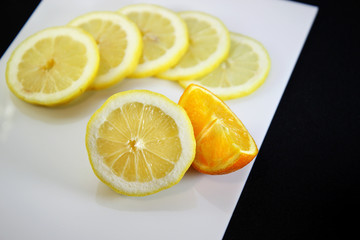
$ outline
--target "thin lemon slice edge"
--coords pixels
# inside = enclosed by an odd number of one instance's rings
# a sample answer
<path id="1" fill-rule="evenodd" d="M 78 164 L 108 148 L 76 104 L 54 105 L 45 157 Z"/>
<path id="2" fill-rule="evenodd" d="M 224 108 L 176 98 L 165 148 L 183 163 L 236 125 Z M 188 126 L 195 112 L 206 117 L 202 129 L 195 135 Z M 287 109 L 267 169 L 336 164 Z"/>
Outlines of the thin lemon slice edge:
<path id="1" fill-rule="evenodd" d="M 168 69 L 177 63 L 185 53 L 189 46 L 187 26 L 178 14 L 166 8 L 151 4 L 134 4 L 119 9 L 118 12 L 122 13 L 135 22 L 142 34 L 144 46 L 143 53 L 138 66 L 135 71 L 130 77 L 141 78 L 153 76 Z"/>
<path id="2" fill-rule="evenodd" d="M 190 42 L 188 50 L 176 65 L 170 69 L 157 75 L 157 77 L 170 80 L 189 80 L 198 78 L 206 75 L 216 68 L 228 56 L 230 48 L 230 40 L 229 31 L 222 21 L 214 16 L 205 13 L 193 11 L 186 11 L 178 13 L 186 23 L 188 28 Z"/>
<path id="3" fill-rule="evenodd" d="M 269 73 L 271 66 L 271 60 L 268 52 L 262 43 L 250 37 L 237 33 L 231 33 L 231 48 L 228 58 L 220 64 L 217 68 L 207 75 L 199 79 L 187 81 L 179 81 L 180 85 L 185 88 L 192 83 L 202 86 L 208 89 L 223 100 L 233 99 L 249 95 L 259 88 L 265 81 Z"/>
<path id="4" fill-rule="evenodd" d="M 95 39 L 99 49 L 100 55 L 100 64 L 98 74 L 89 89 L 102 89 L 107 88 L 116 84 L 135 71 L 142 53 L 143 46 L 141 34 L 136 25 L 125 16 L 119 13 L 104 11 L 100 11 L 98 12 L 91 12 L 78 17 L 72 20 L 68 25 L 79 27 L 90 33 Z"/>

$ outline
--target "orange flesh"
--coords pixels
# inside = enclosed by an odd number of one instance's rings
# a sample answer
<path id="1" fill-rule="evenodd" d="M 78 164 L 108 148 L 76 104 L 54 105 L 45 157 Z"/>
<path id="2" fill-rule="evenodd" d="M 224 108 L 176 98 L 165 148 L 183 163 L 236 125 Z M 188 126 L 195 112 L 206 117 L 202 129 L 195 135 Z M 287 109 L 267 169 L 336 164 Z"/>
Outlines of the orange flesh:
<path id="1" fill-rule="evenodd" d="M 184 92 L 180 99 L 179 104 L 184 107 L 192 123 L 197 144 L 196 155 L 193 165 L 199 171 L 210 174 L 222 174 L 231 172 L 237 170 L 250 162 L 256 155 L 258 151 L 255 142 L 243 124 L 224 102 L 207 90 L 197 85 L 191 84 Z"/>

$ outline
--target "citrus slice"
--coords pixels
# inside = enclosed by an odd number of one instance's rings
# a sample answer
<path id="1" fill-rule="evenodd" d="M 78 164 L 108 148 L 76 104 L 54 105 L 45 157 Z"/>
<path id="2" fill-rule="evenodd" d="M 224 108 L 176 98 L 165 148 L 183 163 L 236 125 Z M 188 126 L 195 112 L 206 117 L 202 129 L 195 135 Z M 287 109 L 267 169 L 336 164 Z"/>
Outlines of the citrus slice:
<path id="1" fill-rule="evenodd" d="M 212 93 L 204 88 L 191 83 L 185 90 L 179 101 L 179 105 L 183 106 L 189 117 L 192 123 L 196 140 L 196 155 L 192 166 L 199 171 L 208 174 L 226 174 L 237 170 L 245 166 L 254 159 L 258 152 L 256 144 L 252 137 L 243 124 L 239 119 L 226 104 Z"/>
<path id="2" fill-rule="evenodd" d="M 157 77 L 172 80 L 192 80 L 203 76 L 209 73 L 219 65 L 228 55 L 230 48 L 230 38 L 229 33 L 225 25 L 218 18 L 201 12 L 189 11 L 179 13 L 186 23 L 189 33 L 190 42 L 188 50 L 178 63 L 172 68 L 157 75 Z"/>
<path id="3" fill-rule="evenodd" d="M 235 33 L 231 33 L 231 46 L 230 53 L 227 59 L 220 64 L 221 65 L 204 77 L 189 81 L 180 81 L 180 84 L 185 88 L 192 83 L 193 83 L 203 86 L 208 89 L 223 100 L 231 99 L 245 96 L 250 94 L 259 88 L 263 84 L 269 73 L 271 62 L 268 52 L 262 44 L 256 40 L 240 34 Z"/>
<path id="4" fill-rule="evenodd" d="M 71 21 L 69 25 L 79 27 L 90 33 L 96 41 L 100 52 L 100 64 L 98 74 L 94 81 L 90 87 L 92 89 L 101 89 L 109 87 L 117 83 L 135 71 L 141 55 L 142 53 L 142 41 L 141 34 L 136 25 L 125 16 L 117 13 L 104 11 L 102 12 L 92 12 L 78 17 Z"/>
<path id="5" fill-rule="evenodd" d="M 30 103 L 48 106 L 63 104 L 72 100 L 84 92 L 91 83 L 96 75 L 99 64 L 99 53 L 94 39 L 87 33 L 80 29 L 72 27 L 53 27 L 41 31 L 25 39 L 13 52 L 7 64 L 6 75 L 7 84 L 10 89 L 16 96 L 25 101 Z"/>
<path id="6" fill-rule="evenodd" d="M 118 11 L 124 14 L 134 21 L 142 33 L 144 46 L 143 53 L 138 66 L 133 74 L 129 75 L 132 77 L 137 77 L 139 78 L 152 76 L 164 71 L 175 65 L 185 53 L 188 47 L 188 33 L 186 25 L 182 19 L 174 12 L 168 9 L 156 5 L 146 4 L 135 4 L 124 7 Z"/>
<path id="7" fill-rule="evenodd" d="M 130 90 L 112 95 L 100 109 L 96 111 L 89 121 L 86 133 L 86 144 L 91 165 L 96 175 L 102 181 L 115 191 L 125 195 L 136 196 L 142 196 L 151 194 L 170 187 L 179 182 L 193 161 L 195 154 L 195 140 L 191 123 L 184 109 L 164 96 L 147 90 Z"/>

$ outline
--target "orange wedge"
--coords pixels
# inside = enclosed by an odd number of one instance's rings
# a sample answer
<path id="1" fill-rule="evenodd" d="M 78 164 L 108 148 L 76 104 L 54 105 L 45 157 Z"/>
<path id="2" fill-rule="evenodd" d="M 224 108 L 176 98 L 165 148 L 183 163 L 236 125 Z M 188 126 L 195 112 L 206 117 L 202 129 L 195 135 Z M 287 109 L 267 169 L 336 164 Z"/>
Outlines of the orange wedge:
<path id="1" fill-rule="evenodd" d="M 206 89 L 195 84 L 191 84 L 186 88 L 179 101 L 179 105 L 183 107 L 187 113 L 193 126 L 196 143 L 196 155 L 192 166 L 200 172 L 208 174 L 226 174 L 237 170 L 243 167 L 253 160 L 258 153 L 258 149 L 254 140 L 248 131 L 240 120 L 221 99 Z"/>

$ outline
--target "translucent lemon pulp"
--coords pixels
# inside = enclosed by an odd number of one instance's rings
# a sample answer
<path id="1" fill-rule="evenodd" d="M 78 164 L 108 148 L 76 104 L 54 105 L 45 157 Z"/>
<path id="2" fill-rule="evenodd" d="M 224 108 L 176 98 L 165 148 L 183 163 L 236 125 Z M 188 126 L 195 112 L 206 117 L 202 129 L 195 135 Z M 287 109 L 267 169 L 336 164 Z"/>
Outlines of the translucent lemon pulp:
<path id="1" fill-rule="evenodd" d="M 49 106 L 63 104 L 73 99 L 83 93 L 92 82 L 95 77 L 98 70 L 99 62 L 99 54 L 98 49 L 94 40 L 89 34 L 80 29 L 72 27 L 53 27 L 41 31 L 24 40 L 13 52 L 8 62 L 6 72 L 6 79 L 9 87 L 15 95 L 27 102 Z"/>
<path id="2" fill-rule="evenodd" d="M 164 177 L 174 168 L 174 164 L 178 161 L 182 150 L 178 133 L 178 129 L 174 120 L 167 115 L 158 107 L 141 103 L 135 102 L 133 103 L 128 103 L 110 113 L 105 122 L 100 126 L 96 145 L 100 154 L 104 156 L 104 161 L 112 170 L 114 174 L 128 181 L 134 181 L 145 182 Z"/>
<path id="3" fill-rule="evenodd" d="M 189 33 L 189 47 L 187 51 L 177 64 L 168 70 L 159 74 L 158 77 L 171 80 L 192 80 L 205 75 L 217 67 L 228 55 L 230 47 L 230 38 L 229 33 L 226 27 L 218 18 L 201 12 L 189 11 L 178 13 L 186 23 Z"/>
<path id="4" fill-rule="evenodd" d="M 115 94 L 106 101 L 92 116 L 88 124 L 86 136 L 86 144 L 91 165 L 97 177 L 114 190 L 122 194 L 134 196 L 142 196 L 154 193 L 170 187 L 179 182 L 193 161 L 196 147 L 193 129 L 189 118 L 184 109 L 164 96 L 160 94 L 145 90 L 130 90 Z"/>
<path id="5" fill-rule="evenodd" d="M 270 70 L 271 62 L 268 52 L 262 44 L 256 40 L 246 36 L 236 33 L 231 33 L 231 44 L 229 56 L 216 68 L 208 74 L 195 80 L 185 81 L 178 81 L 185 88 L 193 83 L 200 85 L 208 89 L 223 100 L 231 99 L 249 95 L 261 86 L 267 77 Z"/>
<path id="6" fill-rule="evenodd" d="M 141 33 L 144 46 L 142 55 L 138 66 L 134 73 L 129 76 L 133 77 L 147 77 L 155 75 L 168 69 L 176 64 L 184 54 L 188 48 L 188 31 L 185 22 L 174 12 L 168 9 L 156 5 L 148 4 L 135 4 L 124 7 L 118 11 L 123 14 L 124 14 L 137 25 Z"/>
<path id="7" fill-rule="evenodd" d="M 103 89 L 116 84 L 135 71 L 141 55 L 143 45 L 141 37 L 141 34 L 136 25 L 125 16 L 121 14 L 113 12 L 102 11 L 100 12 L 91 12 L 78 17 L 72 20 L 68 25 L 80 27 L 92 35 L 96 42 L 99 49 L 100 57 L 100 62 L 98 74 L 91 86 L 94 89 Z"/>
<path id="8" fill-rule="evenodd" d="M 18 78 L 22 85 L 24 91 L 35 93 L 52 93 L 57 92 L 71 86 L 73 82 L 77 80 L 83 71 L 87 61 L 86 50 L 82 43 L 78 42 L 67 36 L 56 36 L 58 37 L 44 39 L 38 42 L 30 49 L 26 51 L 18 67 Z M 65 51 L 71 48 L 71 52 Z"/>

